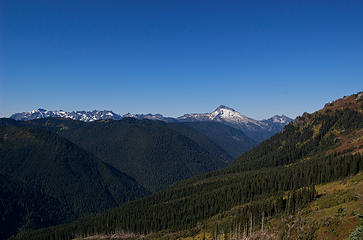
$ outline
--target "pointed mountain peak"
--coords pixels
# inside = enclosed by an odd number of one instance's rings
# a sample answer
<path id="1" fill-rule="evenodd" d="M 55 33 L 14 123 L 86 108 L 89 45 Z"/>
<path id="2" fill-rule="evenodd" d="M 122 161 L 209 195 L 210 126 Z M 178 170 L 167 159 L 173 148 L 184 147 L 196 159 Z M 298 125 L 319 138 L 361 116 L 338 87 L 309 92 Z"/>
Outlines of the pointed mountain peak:
<path id="1" fill-rule="evenodd" d="M 221 110 L 222 109 L 226 109 L 232 111 L 237 111 L 235 110 L 234 109 L 229 107 L 225 105 L 221 105 L 217 107 L 215 111 Z"/>

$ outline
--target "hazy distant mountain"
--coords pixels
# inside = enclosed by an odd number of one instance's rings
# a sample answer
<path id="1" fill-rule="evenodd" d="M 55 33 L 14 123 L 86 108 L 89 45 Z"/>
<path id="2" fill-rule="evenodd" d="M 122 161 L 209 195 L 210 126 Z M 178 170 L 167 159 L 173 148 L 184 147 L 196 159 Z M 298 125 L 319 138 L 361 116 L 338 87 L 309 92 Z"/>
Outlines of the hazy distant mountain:
<path id="1" fill-rule="evenodd" d="M 290 123 L 293 120 L 283 115 L 282 116 L 276 115 L 269 119 L 260 121 L 250 118 L 242 114 L 231 108 L 227 107 L 221 104 L 217 109 L 210 113 L 200 113 L 186 114 L 178 118 L 179 121 L 190 122 L 211 121 L 223 123 L 241 130 L 249 137 L 253 139 L 258 142 L 260 142 L 281 131 L 286 124 Z"/>
<path id="2" fill-rule="evenodd" d="M 286 125 L 292 121 L 294 120 L 284 115 L 280 116 L 281 115 L 276 115 L 266 120 L 263 120 L 260 122 L 264 123 L 267 129 L 273 132 L 280 132 L 284 127 Z"/>
<path id="3" fill-rule="evenodd" d="M 169 117 L 164 117 L 163 115 L 159 114 L 150 114 L 152 113 L 146 114 L 135 114 L 127 113 L 122 116 L 123 118 L 128 117 L 135 118 L 139 120 L 146 119 L 153 120 L 157 120 L 167 122 L 177 122 L 179 121 L 175 118 Z"/>

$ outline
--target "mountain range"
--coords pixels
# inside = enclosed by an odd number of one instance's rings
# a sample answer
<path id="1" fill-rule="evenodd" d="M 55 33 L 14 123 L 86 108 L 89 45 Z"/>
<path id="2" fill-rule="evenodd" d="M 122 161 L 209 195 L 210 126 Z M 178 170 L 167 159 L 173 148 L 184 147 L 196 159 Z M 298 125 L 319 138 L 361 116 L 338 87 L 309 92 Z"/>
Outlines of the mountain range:
<path id="1" fill-rule="evenodd" d="M 229 123 L 247 123 L 222 113 L 229 111 L 234 111 L 240 118 L 245 116 L 222 105 L 212 113 L 216 117 L 203 120 L 195 114 L 195 119 L 175 118 L 167 118 L 157 114 L 126 114 L 122 116 L 109 111 L 85 111 L 69 112 L 40 109 L 25 113 L 13 114 L 10 119 L 0 119 L 0 179 L 5 185 L 0 188 L 0 199 L 4 210 L 1 215 L 3 226 L 8 226 L 8 231 L 0 232 L 0 239 L 10 234 L 67 222 L 94 213 L 99 212 L 164 189 L 177 181 L 200 174 L 220 169 L 226 166 L 243 153 L 255 146 L 258 142 L 247 136 L 238 126 Z M 268 126 L 261 121 L 260 125 Z"/>
<path id="2" fill-rule="evenodd" d="M 363 225 L 358 222 L 362 214 L 363 152 L 363 93 L 357 93 L 327 104 L 324 108 L 311 114 L 305 113 L 286 126 L 283 130 L 239 157 L 225 168 L 203 174 L 179 181 L 161 191 L 138 200 L 126 203 L 117 208 L 81 219 L 72 223 L 19 234 L 13 239 L 95 239 L 99 238 L 136 239 L 347 239 L 354 234 L 359 238 Z M 185 136 L 194 134 L 181 130 L 188 125 L 177 125 L 178 131 L 183 132 Z M 56 127 L 68 129 L 60 124 Z"/>
<path id="3" fill-rule="evenodd" d="M 133 114 L 129 113 L 122 115 L 120 115 L 108 110 L 98 111 L 97 110 L 91 111 L 78 111 L 66 112 L 61 110 L 51 111 L 43 109 L 33 110 L 29 112 L 17 113 L 13 114 L 10 118 L 24 121 L 45 118 L 69 118 L 74 120 L 78 120 L 86 122 L 90 122 L 98 120 L 112 119 L 117 120 L 128 117 L 135 118 L 141 120 L 143 119 L 156 120 L 167 122 L 218 122 L 241 130 L 249 137 L 258 143 L 281 131 L 285 125 L 292 121 L 292 119 L 284 115 L 280 116 L 276 115 L 268 119 L 259 121 L 248 117 L 240 113 L 233 109 L 223 105 L 220 106 L 210 113 L 200 113 L 186 114 L 177 118 L 165 117 L 160 114 Z"/>

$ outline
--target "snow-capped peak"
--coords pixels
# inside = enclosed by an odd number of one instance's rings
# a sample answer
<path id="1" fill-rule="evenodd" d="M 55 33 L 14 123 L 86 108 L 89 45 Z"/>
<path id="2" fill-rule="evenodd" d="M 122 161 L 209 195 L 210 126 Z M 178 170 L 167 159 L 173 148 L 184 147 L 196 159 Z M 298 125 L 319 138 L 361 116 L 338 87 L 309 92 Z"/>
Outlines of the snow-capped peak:
<path id="1" fill-rule="evenodd" d="M 213 121 L 224 122 L 232 124 L 254 124 L 260 126 L 260 122 L 250 118 L 238 112 L 232 108 L 223 105 L 218 106 L 213 112 L 209 113 L 205 113 L 197 114 L 199 113 L 190 114 L 186 114 L 178 118 L 178 120 L 185 121 Z"/>
<path id="2" fill-rule="evenodd" d="M 293 120 L 288 117 L 284 115 L 276 115 L 267 120 L 271 120 L 274 123 L 278 123 L 283 124 L 288 123 L 292 121 Z"/>
<path id="3" fill-rule="evenodd" d="M 121 119 L 121 116 L 112 112 L 112 111 L 105 110 L 101 111 L 93 110 L 95 111 L 77 111 L 67 112 L 62 110 L 48 111 L 49 110 L 39 108 L 38 110 L 33 110 L 29 112 L 17 113 L 12 115 L 11 118 L 15 119 L 16 120 L 31 120 L 36 119 L 53 117 L 54 118 L 69 118 L 74 120 L 78 120 L 88 122 L 104 119 Z"/>
<path id="4" fill-rule="evenodd" d="M 233 123 L 245 123 L 243 124 L 252 123 L 258 125 L 259 125 L 258 121 L 257 121 L 246 116 L 238 112 L 232 108 L 228 107 L 224 105 L 220 105 L 214 112 L 210 113 L 210 116 L 211 120 L 214 120 L 215 118 L 218 122 L 218 118 L 221 121 L 225 121 Z"/>

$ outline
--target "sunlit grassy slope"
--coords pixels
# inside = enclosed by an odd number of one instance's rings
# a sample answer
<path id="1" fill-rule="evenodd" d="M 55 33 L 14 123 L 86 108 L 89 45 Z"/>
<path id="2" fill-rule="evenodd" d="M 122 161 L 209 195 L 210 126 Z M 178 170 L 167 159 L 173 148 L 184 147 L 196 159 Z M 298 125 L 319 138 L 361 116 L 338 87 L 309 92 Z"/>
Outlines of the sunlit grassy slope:
<path id="1" fill-rule="evenodd" d="M 363 214 L 363 171 L 360 171 L 357 175 L 326 184 L 316 186 L 319 197 L 307 207 L 292 215 L 286 215 L 274 217 L 266 220 L 265 234 L 262 234 L 259 228 L 250 239 L 317 239 L 336 240 L 349 239 L 349 235 L 353 232 L 360 223 L 359 216 Z M 235 217 L 238 207 L 211 218 L 206 221 L 206 227 L 202 230 L 201 225 L 193 231 L 197 232 L 191 236 L 181 237 L 174 236 L 178 239 L 183 240 L 213 239 L 211 232 L 214 228 L 216 224 L 220 225 L 227 224 Z M 185 232 L 177 234 L 184 235 L 189 235 Z"/>

